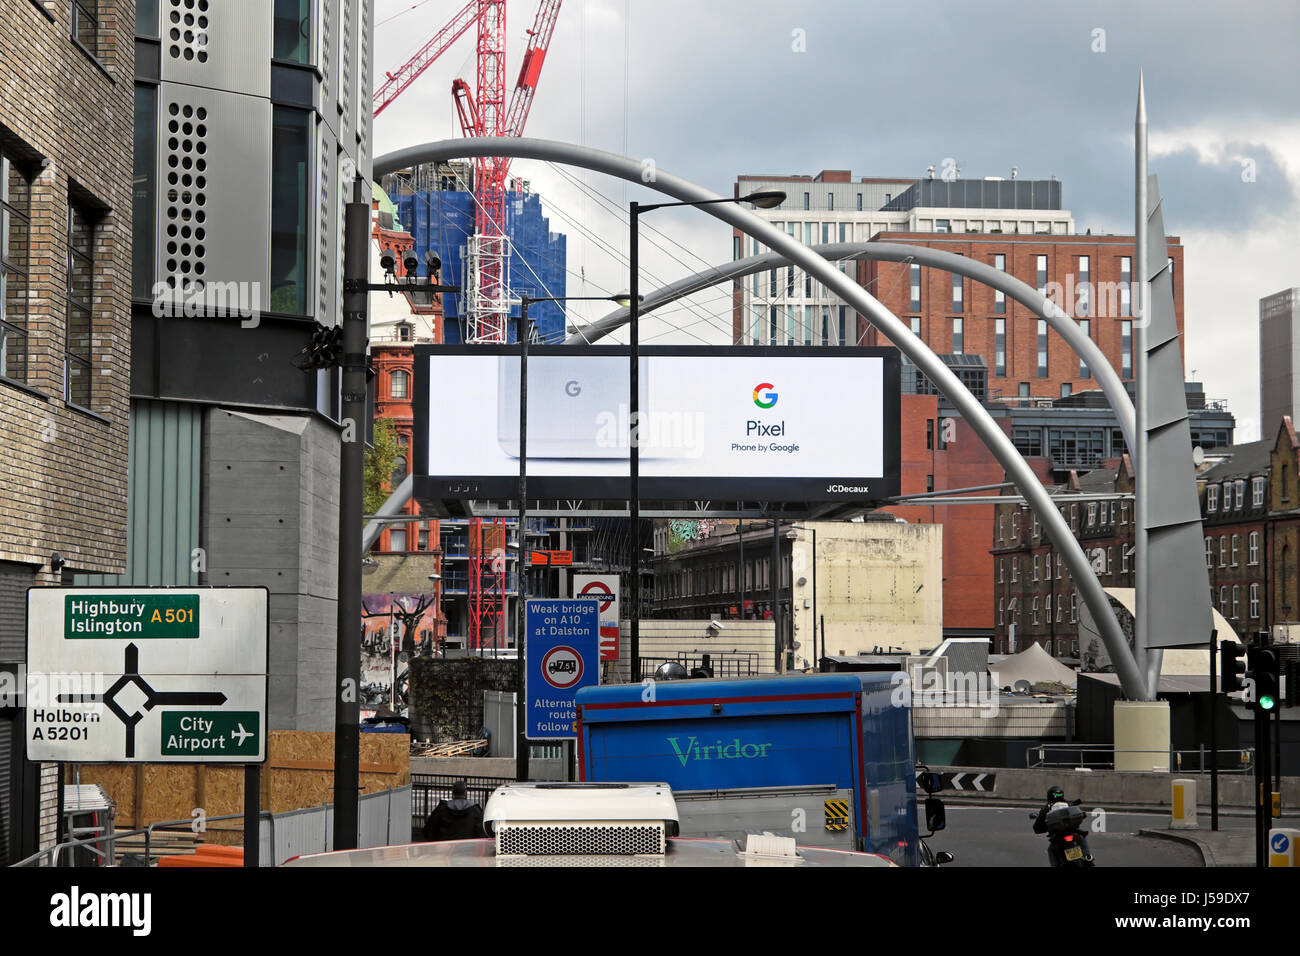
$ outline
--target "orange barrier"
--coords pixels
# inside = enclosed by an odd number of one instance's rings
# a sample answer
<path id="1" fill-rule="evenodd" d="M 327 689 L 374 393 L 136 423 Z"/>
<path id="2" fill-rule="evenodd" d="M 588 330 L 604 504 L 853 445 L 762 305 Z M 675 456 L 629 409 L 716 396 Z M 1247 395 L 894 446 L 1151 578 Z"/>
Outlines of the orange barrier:
<path id="1" fill-rule="evenodd" d="M 244 862 L 243 848 L 204 844 L 197 847 L 193 854 L 180 854 L 160 857 L 157 866 L 171 868 L 204 867 L 242 867 Z"/>

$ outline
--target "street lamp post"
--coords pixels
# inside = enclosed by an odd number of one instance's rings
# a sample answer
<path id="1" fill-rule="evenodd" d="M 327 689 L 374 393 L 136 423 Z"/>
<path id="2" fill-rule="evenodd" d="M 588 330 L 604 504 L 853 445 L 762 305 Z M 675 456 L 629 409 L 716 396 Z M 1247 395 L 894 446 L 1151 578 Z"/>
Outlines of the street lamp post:
<path id="1" fill-rule="evenodd" d="M 629 513 L 631 525 L 631 574 L 632 600 L 630 606 L 630 648 L 631 680 L 635 683 L 641 680 L 639 652 L 639 628 L 641 591 L 640 572 L 639 428 L 639 324 L 640 298 L 638 291 L 639 218 L 642 213 L 669 207 L 696 207 L 715 204 L 748 202 L 759 208 L 776 208 L 787 196 L 782 191 L 759 191 L 743 197 L 731 197 L 709 200 L 669 202 L 644 205 L 632 200 L 629 209 L 630 242 L 629 246 L 630 290 L 629 317 L 630 369 L 629 419 L 630 491 Z"/>
<path id="2" fill-rule="evenodd" d="M 518 666 L 516 720 L 516 780 L 522 782 L 529 779 L 528 760 L 528 742 L 525 719 L 527 698 L 526 692 L 526 575 L 529 554 L 526 529 L 527 499 L 528 356 L 532 332 L 528 317 L 529 304 L 539 302 L 588 301 L 608 301 L 621 304 L 626 300 L 621 296 L 583 297 L 532 297 L 524 295 L 519 298 L 520 309 L 517 327 L 517 337 L 520 347 L 519 469 L 517 513 L 517 538 L 518 558 L 516 563 L 517 585 L 515 639 Z"/>

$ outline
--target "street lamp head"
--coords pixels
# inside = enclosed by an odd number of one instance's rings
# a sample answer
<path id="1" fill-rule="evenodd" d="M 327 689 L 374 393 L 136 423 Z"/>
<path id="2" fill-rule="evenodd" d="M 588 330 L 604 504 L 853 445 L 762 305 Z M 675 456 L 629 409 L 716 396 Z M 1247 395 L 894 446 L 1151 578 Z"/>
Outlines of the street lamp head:
<path id="1" fill-rule="evenodd" d="M 628 308 L 631 304 L 631 292 L 625 289 L 610 297 L 610 300 L 623 308 Z M 638 304 L 644 300 L 644 295 L 638 295 L 637 298 Z"/>
<path id="2" fill-rule="evenodd" d="M 760 191 L 741 198 L 741 201 L 750 203 L 757 208 L 770 209 L 778 207 L 788 197 L 784 191 Z"/>

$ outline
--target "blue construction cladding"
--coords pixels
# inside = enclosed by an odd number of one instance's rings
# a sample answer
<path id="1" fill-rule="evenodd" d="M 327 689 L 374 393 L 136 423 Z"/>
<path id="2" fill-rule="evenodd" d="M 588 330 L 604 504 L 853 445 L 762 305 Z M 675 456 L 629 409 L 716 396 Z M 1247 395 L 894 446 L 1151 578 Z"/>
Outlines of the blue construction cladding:
<path id="1" fill-rule="evenodd" d="M 508 283 L 514 295 L 564 296 L 566 292 L 567 236 L 549 230 L 549 218 L 543 215 L 539 195 L 511 190 L 506 195 L 506 234 L 509 240 Z M 422 259 L 426 250 L 433 249 L 443 261 L 442 280 L 448 285 L 463 285 L 464 276 L 463 259 L 468 238 L 475 232 L 475 208 L 473 194 L 461 191 L 423 191 L 393 197 L 402 226 L 414 236 L 417 255 Z M 535 321 L 540 342 L 562 344 L 566 334 L 564 314 L 559 303 L 547 302 L 530 305 L 529 318 Z M 464 328 L 462 296 L 444 294 L 444 342 L 457 345 L 463 341 Z M 516 338 L 513 323 L 508 330 L 511 342 Z"/>

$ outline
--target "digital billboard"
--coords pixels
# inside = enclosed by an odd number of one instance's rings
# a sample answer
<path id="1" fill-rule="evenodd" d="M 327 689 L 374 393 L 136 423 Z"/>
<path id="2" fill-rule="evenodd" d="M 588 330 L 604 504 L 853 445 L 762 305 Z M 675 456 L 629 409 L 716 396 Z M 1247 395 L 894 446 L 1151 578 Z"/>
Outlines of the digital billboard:
<path id="1" fill-rule="evenodd" d="M 644 500 L 702 500 L 877 501 L 899 493 L 899 360 L 897 350 L 884 348 L 716 347 L 642 347 L 639 365 L 639 493 Z M 421 500 L 511 498 L 517 493 L 521 451 L 519 437 L 521 361 L 518 346 L 418 346 L 415 350 L 415 494 Z M 627 499 L 630 486 L 630 354 L 625 346 L 533 346 L 528 357 L 528 432 L 525 450 L 529 497 Z"/>

